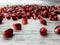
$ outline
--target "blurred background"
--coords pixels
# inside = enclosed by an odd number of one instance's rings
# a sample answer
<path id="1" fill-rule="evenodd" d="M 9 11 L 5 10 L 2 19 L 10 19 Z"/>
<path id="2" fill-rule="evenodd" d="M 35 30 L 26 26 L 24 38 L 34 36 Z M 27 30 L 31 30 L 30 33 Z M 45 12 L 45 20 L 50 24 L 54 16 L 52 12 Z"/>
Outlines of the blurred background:
<path id="1" fill-rule="evenodd" d="M 18 4 L 16 5 L 21 4 L 23 5 L 28 4 L 33 4 L 46 5 L 60 5 L 60 0 L 1 0 L 0 3 L 0 7 L 7 5 L 13 5 Z"/>

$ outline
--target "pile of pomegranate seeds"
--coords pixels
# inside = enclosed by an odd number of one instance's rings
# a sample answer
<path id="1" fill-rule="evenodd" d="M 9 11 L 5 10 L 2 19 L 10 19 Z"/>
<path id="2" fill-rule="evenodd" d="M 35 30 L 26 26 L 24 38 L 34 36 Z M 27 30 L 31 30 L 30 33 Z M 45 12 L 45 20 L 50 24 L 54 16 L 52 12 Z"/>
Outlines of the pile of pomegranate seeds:
<path id="1" fill-rule="evenodd" d="M 26 18 L 27 17 L 29 19 L 32 17 L 34 20 L 38 18 L 39 19 L 44 18 L 42 17 L 47 18 L 50 20 L 58 20 L 58 16 L 56 15 L 60 14 L 60 11 L 57 10 L 60 10 L 60 6 L 53 6 L 55 5 L 49 6 L 37 5 L 18 5 L 8 6 L 10 5 L 6 6 L 2 8 L 0 8 L 0 17 L 5 18 L 5 17 L 9 20 L 11 17 L 13 21 L 14 19 L 14 21 L 22 18 Z"/>
<path id="2" fill-rule="evenodd" d="M 55 5 L 50 6 L 36 5 L 16 5 L 10 6 L 8 5 L 2 8 L 0 8 L 0 23 L 1 25 L 3 20 L 5 17 L 8 21 L 9 20 L 12 18 L 13 21 L 15 21 L 22 18 L 22 24 L 25 24 L 23 25 L 28 24 L 28 19 L 32 18 L 32 19 L 36 20 L 37 19 L 41 20 L 39 22 L 44 25 L 47 25 L 47 21 L 44 19 L 42 18 L 48 18 L 49 20 L 58 21 L 58 16 L 56 15 L 60 14 L 60 6 L 53 6 Z M 13 35 L 13 29 L 6 29 L 8 30 L 4 31 L 3 36 L 9 38 L 7 37 L 12 37 Z M 15 23 L 17 24 L 13 24 L 13 28 L 16 30 L 21 30 L 22 29 L 22 25 L 19 23 Z M 40 30 L 40 34 L 43 35 L 47 35 L 47 29 L 44 27 L 43 26 Z M 55 27 L 55 28 L 54 32 L 58 34 L 60 34 L 60 26 L 59 26 Z"/>

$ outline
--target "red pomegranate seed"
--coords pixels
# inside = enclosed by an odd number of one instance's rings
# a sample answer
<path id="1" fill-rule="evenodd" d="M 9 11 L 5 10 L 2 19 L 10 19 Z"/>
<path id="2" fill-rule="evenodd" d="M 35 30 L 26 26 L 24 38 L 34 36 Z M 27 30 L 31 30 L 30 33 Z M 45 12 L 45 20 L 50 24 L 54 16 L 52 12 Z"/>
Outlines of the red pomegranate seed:
<path id="1" fill-rule="evenodd" d="M 1 14 L 0 16 L 0 21 L 2 21 L 3 20 L 3 16 Z"/>
<path id="2" fill-rule="evenodd" d="M 0 24 L 2 24 L 2 21 L 0 21 Z"/>
<path id="3" fill-rule="evenodd" d="M 19 20 L 18 19 L 16 16 L 12 16 L 13 21 Z"/>
<path id="4" fill-rule="evenodd" d="M 0 18 L 0 24 L 2 24 L 3 18 Z"/>
<path id="5" fill-rule="evenodd" d="M 9 20 L 11 19 L 11 16 L 9 16 L 5 17 Z"/>
<path id="6" fill-rule="evenodd" d="M 55 10 L 56 15 L 57 14 L 60 14 L 60 10 Z"/>
<path id="7" fill-rule="evenodd" d="M 60 10 L 60 6 L 58 6 L 57 9 Z"/>
<path id="8" fill-rule="evenodd" d="M 20 19 L 23 17 L 21 15 L 17 15 L 17 18 Z"/>
<path id="9" fill-rule="evenodd" d="M 10 20 L 10 17 L 5 17 L 9 20 Z"/>
<path id="10" fill-rule="evenodd" d="M 60 25 L 56 26 L 55 28 L 56 30 L 59 26 L 60 28 Z"/>
<path id="11" fill-rule="evenodd" d="M 4 8 L 1 8 L 1 13 L 4 13 Z"/>
<path id="12" fill-rule="evenodd" d="M 22 18 L 27 18 L 27 15 L 22 15 Z"/>
<path id="13" fill-rule="evenodd" d="M 48 25 L 47 24 L 46 20 L 42 19 L 40 19 L 40 23 L 44 25 Z"/>
<path id="14" fill-rule="evenodd" d="M 21 30 L 22 29 L 22 25 L 18 23 L 14 24 L 13 25 L 14 29 L 17 30 Z"/>
<path id="15" fill-rule="evenodd" d="M 24 18 L 23 17 L 22 24 L 26 25 L 24 24 L 28 24 L 28 19 Z"/>
<path id="16" fill-rule="evenodd" d="M 3 18 L 1 19 L 5 18 L 5 17 L 4 13 L 1 13 L 0 18 Z"/>
<path id="17" fill-rule="evenodd" d="M 52 15 L 49 15 L 48 19 L 51 20 L 52 20 Z"/>
<path id="18" fill-rule="evenodd" d="M 38 19 L 42 19 L 43 17 L 40 15 L 38 15 Z"/>
<path id="19" fill-rule="evenodd" d="M 9 38 L 13 36 L 13 29 L 8 29 L 3 32 L 3 36 L 6 38 Z"/>
<path id="20" fill-rule="evenodd" d="M 40 34 L 44 36 L 48 35 L 47 34 L 47 29 L 45 27 L 41 27 L 43 28 L 40 28 Z"/>
<path id="21" fill-rule="evenodd" d="M 52 17 L 53 16 L 57 16 L 58 15 L 54 12 L 51 12 Z"/>
<path id="22" fill-rule="evenodd" d="M 48 18 L 49 12 L 50 11 L 44 10 L 43 15 L 43 17 Z"/>
<path id="23" fill-rule="evenodd" d="M 60 25 L 59 25 L 55 27 L 54 31 L 56 34 L 60 34 Z"/>
<path id="24" fill-rule="evenodd" d="M 3 21 L 3 18 L 0 18 L 0 21 Z"/>
<path id="25" fill-rule="evenodd" d="M 53 20 L 54 19 L 56 22 L 58 20 L 58 16 L 54 16 Z"/>
<path id="26" fill-rule="evenodd" d="M 31 18 L 31 14 L 30 13 L 26 13 L 28 19 L 30 19 Z"/>
<path id="27" fill-rule="evenodd" d="M 36 19 L 37 18 L 35 14 L 32 14 L 32 17 L 35 21 Z"/>
<path id="28" fill-rule="evenodd" d="M 60 34 L 60 26 L 55 29 L 54 28 L 54 32 L 57 34 Z"/>

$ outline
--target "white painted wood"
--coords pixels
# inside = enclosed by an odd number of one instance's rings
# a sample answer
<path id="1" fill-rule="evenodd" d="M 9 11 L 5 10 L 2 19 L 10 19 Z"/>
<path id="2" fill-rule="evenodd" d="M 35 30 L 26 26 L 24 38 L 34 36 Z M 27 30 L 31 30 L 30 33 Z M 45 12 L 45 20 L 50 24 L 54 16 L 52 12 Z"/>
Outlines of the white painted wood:
<path id="1" fill-rule="evenodd" d="M 60 25 L 60 18 L 59 18 L 59 21 L 50 21 L 50 20 L 46 19 L 48 23 L 47 26 L 44 26 L 39 23 L 39 20 L 33 20 L 33 19 L 29 19 L 29 23 L 27 25 L 22 25 L 22 30 L 18 32 L 16 32 L 14 31 L 14 37 L 11 39 L 10 40 L 6 40 L 3 38 L 2 34 L 4 30 L 8 29 L 8 28 L 13 28 L 13 26 L 12 26 L 14 23 L 21 23 L 21 21 L 22 19 L 18 20 L 18 21 L 6 20 L 5 18 L 2 25 L 0 25 L 0 43 L 1 45 L 60 45 L 60 35 L 58 35 L 54 33 L 54 28 L 56 25 Z M 26 2 L 25 1 L 23 2 L 21 1 L 20 3 L 19 1 L 16 2 L 16 1 L 11 1 L 11 2 L 7 1 L 4 2 L 2 1 L 0 2 L 0 7 L 6 6 L 5 5 L 9 4 L 9 5 L 15 5 L 15 4 L 42 4 L 42 5 L 53 5 L 54 4 L 54 5 L 60 5 L 59 3 L 52 3 L 52 2 L 49 2 L 47 3 L 47 2 L 43 2 L 43 1 L 41 1 L 39 2 L 39 1 L 29 1 L 28 2 L 27 1 Z M 41 27 L 46 27 L 48 29 L 48 36 L 47 37 L 44 37 L 39 34 L 39 31 Z M 50 24 L 49 22 L 51 22 Z M 2 2 L 3 2 L 3 3 Z M 59 16 L 60 17 L 60 16 Z"/>

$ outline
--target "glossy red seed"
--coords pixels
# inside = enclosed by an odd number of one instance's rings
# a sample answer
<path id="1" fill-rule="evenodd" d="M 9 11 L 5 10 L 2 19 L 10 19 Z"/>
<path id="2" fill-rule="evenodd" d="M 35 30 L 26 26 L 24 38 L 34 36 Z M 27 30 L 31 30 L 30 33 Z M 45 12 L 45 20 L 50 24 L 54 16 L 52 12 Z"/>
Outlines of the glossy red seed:
<path id="1" fill-rule="evenodd" d="M 56 15 L 57 14 L 60 14 L 60 10 L 55 10 Z"/>
<path id="2" fill-rule="evenodd" d="M 22 20 L 22 24 L 25 24 L 23 25 L 28 24 L 28 19 L 24 18 Z"/>
<path id="3" fill-rule="evenodd" d="M 18 23 L 14 24 L 13 23 L 13 28 L 16 30 L 21 30 L 22 29 L 22 25 Z"/>
<path id="4" fill-rule="evenodd" d="M 5 17 L 4 13 L 1 13 L 0 16 L 0 18 L 4 19 Z"/>
<path id="5" fill-rule="evenodd" d="M 55 28 L 56 30 L 59 26 L 60 28 L 60 25 L 56 26 Z"/>
<path id="6" fill-rule="evenodd" d="M 56 21 L 58 21 L 58 16 L 54 16 L 53 20 L 54 19 Z"/>
<path id="7" fill-rule="evenodd" d="M 3 32 L 3 36 L 6 38 L 9 38 L 13 36 L 13 29 L 8 29 Z"/>
<path id="8" fill-rule="evenodd" d="M 11 16 L 9 16 L 5 17 L 9 20 L 11 19 Z"/>
<path id="9" fill-rule="evenodd" d="M 27 18 L 27 15 L 22 15 L 22 18 Z"/>
<path id="10" fill-rule="evenodd" d="M 52 15 L 49 15 L 48 19 L 51 20 L 52 20 Z"/>
<path id="11" fill-rule="evenodd" d="M 0 17 L 0 24 L 3 24 L 3 21 L 2 23 L 3 19 L 3 18 Z"/>
<path id="12" fill-rule="evenodd" d="M 51 12 L 51 15 L 56 16 L 57 14 L 55 12 Z"/>
<path id="13" fill-rule="evenodd" d="M 10 20 L 10 17 L 5 17 L 9 20 Z"/>
<path id="14" fill-rule="evenodd" d="M 40 23 L 44 25 L 48 25 L 47 24 L 46 20 L 42 19 L 40 19 Z"/>
<path id="15" fill-rule="evenodd" d="M 31 14 L 27 12 L 26 14 L 28 19 L 32 18 L 31 17 Z"/>
<path id="16" fill-rule="evenodd" d="M 43 15 L 43 17 L 48 18 L 49 12 L 50 11 L 44 10 Z"/>
<path id="17" fill-rule="evenodd" d="M 60 6 L 57 6 L 57 9 L 60 10 Z"/>
<path id="18" fill-rule="evenodd" d="M 35 21 L 37 18 L 35 14 L 32 14 L 32 17 Z"/>
<path id="19" fill-rule="evenodd" d="M 60 25 L 59 25 L 54 28 L 54 32 L 57 34 L 60 34 Z"/>
<path id="20" fill-rule="evenodd" d="M 23 17 L 21 15 L 17 15 L 17 18 L 20 19 Z"/>
<path id="21" fill-rule="evenodd" d="M 16 16 L 12 16 L 13 21 L 19 20 L 18 19 Z"/>
<path id="22" fill-rule="evenodd" d="M 38 15 L 38 19 L 42 19 L 43 17 L 40 15 Z"/>
<path id="23" fill-rule="evenodd" d="M 47 29 L 45 27 L 41 27 L 43 28 L 40 28 L 40 34 L 44 36 L 48 35 L 47 34 Z"/>
<path id="24" fill-rule="evenodd" d="M 60 34 L 60 27 L 56 27 L 58 28 L 54 29 L 54 31 L 56 34 Z"/>

